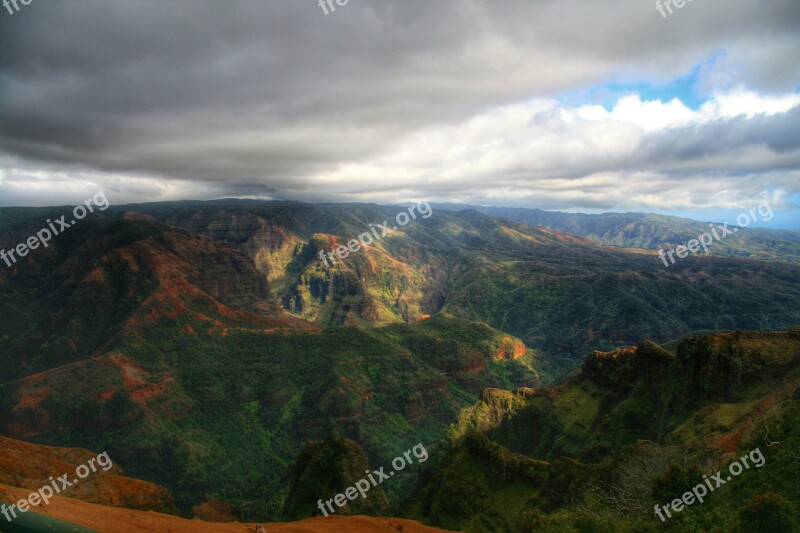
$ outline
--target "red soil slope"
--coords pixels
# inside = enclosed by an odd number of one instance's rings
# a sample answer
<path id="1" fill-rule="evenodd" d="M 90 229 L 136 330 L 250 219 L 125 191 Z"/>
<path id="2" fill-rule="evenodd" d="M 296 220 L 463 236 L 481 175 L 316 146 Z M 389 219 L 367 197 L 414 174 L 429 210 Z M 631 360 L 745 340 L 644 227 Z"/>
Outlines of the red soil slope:
<path id="1" fill-rule="evenodd" d="M 204 522 L 199 520 L 189 520 L 159 513 L 138 511 L 98 505 L 58 496 L 53 498 L 48 506 L 38 506 L 30 511 L 44 514 L 104 533 L 130 533 L 149 532 L 172 533 L 255 533 L 258 529 L 256 524 L 229 523 L 225 524 Z M 350 517 L 331 516 L 324 518 L 314 518 L 292 523 L 270 523 L 261 525 L 267 533 L 438 533 L 445 531 L 409 520 L 360 516 Z M 0 499 L 7 501 L 16 501 L 27 496 L 29 491 L 0 484 Z M 0 515 L 0 521 L 4 520 Z"/>

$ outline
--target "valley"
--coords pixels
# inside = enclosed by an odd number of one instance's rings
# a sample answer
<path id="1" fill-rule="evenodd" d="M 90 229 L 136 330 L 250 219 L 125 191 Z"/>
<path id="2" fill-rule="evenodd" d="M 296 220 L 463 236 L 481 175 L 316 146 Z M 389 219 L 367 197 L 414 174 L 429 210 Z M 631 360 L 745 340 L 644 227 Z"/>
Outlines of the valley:
<path id="1" fill-rule="evenodd" d="M 679 448 L 701 457 L 692 425 L 712 424 L 711 402 L 745 402 L 733 409 L 750 418 L 748 400 L 691 376 L 697 394 L 688 388 L 692 336 L 668 349 L 657 346 L 697 330 L 776 330 L 800 323 L 800 265 L 718 257 L 687 258 L 676 271 L 660 268 L 653 252 L 609 247 L 556 230 L 491 218 L 475 211 L 441 212 L 393 232 L 363 251 L 326 268 L 317 256 L 375 220 L 385 220 L 397 207 L 232 201 L 132 205 L 112 208 L 72 230 L 41 253 L 0 274 L 3 288 L 0 364 L 6 371 L 0 387 L 0 432 L 9 437 L 43 445 L 105 450 L 130 475 L 169 490 L 169 513 L 197 517 L 202 505 L 223 506 L 209 516 L 242 521 L 296 520 L 314 516 L 320 477 L 293 478 L 301 450 L 322 443 L 326 460 L 313 467 L 332 494 L 357 480 L 345 457 L 362 457 L 357 464 L 382 465 L 419 442 L 432 447 L 430 463 L 409 469 L 381 485 L 382 506 L 355 506 L 344 514 L 384 514 L 407 517 L 458 531 L 517 531 L 564 509 L 563 498 L 530 506 L 554 473 L 588 499 L 597 472 L 616 476 L 608 454 L 666 453 L 658 459 L 664 466 Z M 722 360 L 696 371 L 743 385 L 794 362 L 796 338 L 789 334 L 745 334 L 749 368 Z M 1 234 L 10 241 L 29 230 L 45 212 L 36 209 L 3 220 Z M 490 471 L 458 490 L 450 476 L 479 464 L 507 472 L 496 479 Z M 473 491 L 483 489 L 518 494 L 510 515 Z M 770 355 L 778 366 L 752 359 L 783 337 L 791 353 Z M 757 437 L 753 428 L 733 445 L 720 445 L 718 457 Z M 474 505 L 466 522 L 455 510 Z M 332 438 L 346 438 L 347 446 L 333 446 Z M 782 464 L 771 459 L 765 472 Z"/>

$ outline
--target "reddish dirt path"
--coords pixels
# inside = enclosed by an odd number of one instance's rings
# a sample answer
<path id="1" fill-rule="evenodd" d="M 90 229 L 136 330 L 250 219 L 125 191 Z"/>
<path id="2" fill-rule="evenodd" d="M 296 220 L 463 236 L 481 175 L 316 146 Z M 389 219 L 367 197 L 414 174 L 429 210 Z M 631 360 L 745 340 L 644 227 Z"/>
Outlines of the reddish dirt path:
<path id="1" fill-rule="evenodd" d="M 130 533 L 149 532 L 172 533 L 256 533 L 256 524 L 229 523 L 225 524 L 185 519 L 160 513 L 137 511 L 88 503 L 78 500 L 57 496 L 51 500 L 49 505 L 36 507 L 31 511 L 44 514 L 104 533 Z M 351 517 L 330 516 L 325 518 L 314 518 L 292 523 L 267 523 L 263 525 L 267 533 L 395 533 L 399 531 L 405 533 L 440 533 L 444 530 L 426 526 L 414 521 L 401 519 L 367 517 L 363 516 Z M 0 485 L 0 498 L 9 501 L 18 501 L 30 494 L 30 490 Z M 0 514 L 0 521 L 4 520 Z"/>

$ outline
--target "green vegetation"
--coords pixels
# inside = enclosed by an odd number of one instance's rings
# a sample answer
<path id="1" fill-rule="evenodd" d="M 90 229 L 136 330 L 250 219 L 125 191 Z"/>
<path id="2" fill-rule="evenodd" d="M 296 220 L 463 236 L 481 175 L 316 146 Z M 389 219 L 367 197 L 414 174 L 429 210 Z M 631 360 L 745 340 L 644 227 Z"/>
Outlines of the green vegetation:
<path id="1" fill-rule="evenodd" d="M 107 450 L 130 474 L 163 484 L 173 491 L 178 505 L 187 510 L 209 492 L 240 507 L 249 517 L 279 519 L 288 487 L 286 482 L 304 442 L 340 435 L 362 442 L 372 466 L 386 465 L 401 452 L 418 443 L 438 442 L 458 410 L 477 399 L 477 394 L 487 386 L 513 387 L 517 385 L 493 370 L 504 364 L 488 365 L 491 350 L 506 336 L 483 325 L 442 317 L 428 324 L 413 326 L 399 325 L 373 331 L 354 328 L 330 328 L 318 334 L 263 334 L 234 329 L 227 335 L 201 333 L 185 336 L 186 322 L 166 319 L 123 340 L 115 351 L 151 374 L 145 381 L 165 385 L 160 397 L 143 408 L 122 389 L 105 402 L 94 399 L 107 384 L 121 386 L 120 381 L 101 377 L 111 369 L 98 363 L 81 366 L 66 374 L 57 374 L 44 384 L 71 392 L 47 398 L 39 407 L 52 419 L 52 428 L 38 439 L 44 442 Z M 411 471 L 405 476 L 397 476 L 382 487 L 395 505 L 417 482 Z M 470 333 L 440 349 L 435 336 L 448 329 Z M 462 361 L 448 357 L 450 349 L 473 357 Z M 201 322 L 189 323 L 198 333 L 205 329 Z M 522 376 L 536 376 L 523 366 Z M 96 389 L 78 384 L 93 383 Z"/>
<path id="2" fill-rule="evenodd" d="M 307 244 L 288 264 L 265 264 L 260 270 L 266 275 L 282 271 L 280 299 L 287 309 L 320 325 L 358 324 L 364 326 L 394 322 L 411 322 L 440 311 L 484 323 L 520 338 L 541 356 L 537 368 L 544 383 L 554 384 L 571 375 L 592 350 L 610 350 L 647 339 L 663 343 L 696 331 L 760 330 L 790 327 L 800 323 L 800 265 L 692 256 L 666 270 L 656 254 L 595 245 L 585 240 L 534 225 L 548 225 L 574 234 L 595 237 L 602 243 L 653 249 L 673 241 L 683 244 L 708 226 L 683 219 L 650 215 L 564 215 L 536 212 L 544 217 L 533 219 L 492 211 L 508 220 L 493 219 L 475 210 L 455 212 L 438 209 L 430 219 L 415 221 L 379 243 L 375 252 L 354 254 L 327 273 L 317 255 L 321 234 L 337 236 L 342 241 L 364 232 L 370 223 L 392 218 L 399 208 L 359 204 L 314 205 L 285 202 L 185 202 L 141 205 L 141 210 L 161 220 L 227 241 L 250 253 L 253 248 L 272 253 L 282 245 L 262 239 L 261 231 L 278 229 Z M 795 233 L 752 229 L 713 249 L 727 256 L 794 260 L 800 256 L 800 240 Z"/>
<path id="3" fill-rule="evenodd" d="M 795 495 L 800 487 L 800 402 L 795 391 L 800 387 L 800 329 L 787 332 L 723 334 L 685 339 L 674 357 L 647 342 L 635 350 L 589 357 L 580 375 L 559 388 L 516 395 L 501 391 L 486 395 L 474 406 L 463 411 L 428 468 L 426 482 L 409 502 L 405 513 L 438 526 L 475 533 L 502 532 L 683 531 L 800 531 Z M 661 522 L 654 512 L 654 506 L 668 504 L 720 469 L 726 477 L 728 465 L 758 447 L 766 460 L 760 468 L 751 458 L 749 468 L 699 501 Z M 721 399 L 736 404 L 718 404 Z"/>
<path id="4" fill-rule="evenodd" d="M 253 202 L 185 202 L 125 207 L 135 215 L 110 210 L 75 227 L 15 269 L 0 272 L 1 431 L 39 442 L 107 450 L 128 474 L 168 486 L 185 514 L 208 493 L 232 504 L 243 518 L 265 520 L 309 515 L 313 478 L 331 490 L 355 476 L 352 465 L 382 466 L 421 441 L 432 459 L 382 484 L 391 515 L 403 514 L 466 531 L 731 531 L 737 528 L 795 527 L 800 410 L 796 392 L 800 379 L 798 333 L 722 333 L 658 345 L 693 331 L 779 328 L 800 323 L 800 266 L 692 256 L 670 271 L 661 268 L 656 256 L 597 246 L 557 232 L 491 219 L 475 211 L 444 213 L 409 225 L 328 272 L 320 266 L 317 250 L 394 215 L 396 208 L 371 205 L 336 206 Z M 662 525 L 651 511 L 658 497 L 675 497 L 697 473 L 712 473 L 737 454 L 760 445 L 768 463 Z M 48 210 L 0 211 L 0 229 L 12 235 L 31 234 Z M 356 445 L 317 449 L 307 443 L 337 441 Z M 553 390 L 538 388 L 570 375 L 574 377 Z M 636 350 L 593 353 L 638 343 Z"/>

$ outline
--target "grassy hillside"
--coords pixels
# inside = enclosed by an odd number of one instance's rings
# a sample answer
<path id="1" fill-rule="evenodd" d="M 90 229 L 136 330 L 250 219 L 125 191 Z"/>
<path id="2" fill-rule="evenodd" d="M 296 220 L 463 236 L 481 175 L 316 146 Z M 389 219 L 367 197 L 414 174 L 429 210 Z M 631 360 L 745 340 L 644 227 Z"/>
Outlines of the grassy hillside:
<path id="1" fill-rule="evenodd" d="M 305 332 L 270 334 L 239 328 L 209 329 L 201 322 L 185 319 L 166 319 L 119 341 L 111 353 L 3 385 L 5 430 L 39 442 L 106 449 L 133 474 L 162 484 L 173 490 L 178 503 L 185 508 L 202 500 L 203 493 L 211 493 L 242 508 L 248 516 L 279 518 L 289 476 L 302 443 L 341 434 L 363 444 L 372 464 L 383 464 L 395 457 L 400 447 L 439 440 L 458 409 L 474 401 L 482 387 L 515 387 L 520 379 L 535 379 L 535 374 L 520 361 L 494 360 L 493 346 L 500 346 L 509 337 L 479 325 L 473 337 L 448 342 L 448 348 L 474 357 L 461 359 L 426 350 L 439 342 L 421 327 L 403 326 L 387 332 L 335 327 L 313 335 Z M 384 487 L 394 500 L 414 482 L 413 478 L 398 479 Z M 440 328 L 469 328 L 455 319 L 440 319 Z"/>
<path id="2" fill-rule="evenodd" d="M 406 512 L 447 528 L 471 532 L 542 531 L 796 531 L 800 517 L 797 506 L 799 464 L 795 450 L 800 443 L 798 392 L 800 388 L 800 330 L 770 333 L 736 333 L 686 338 L 674 355 L 649 342 L 632 349 L 595 354 L 587 359 L 579 376 L 554 389 L 524 390 L 516 395 L 506 392 L 485 393 L 477 404 L 463 411 L 439 450 Z M 655 504 L 667 504 L 711 475 L 757 448 L 764 457 L 760 467 L 754 464 L 717 491 L 663 523 L 654 512 Z"/>

